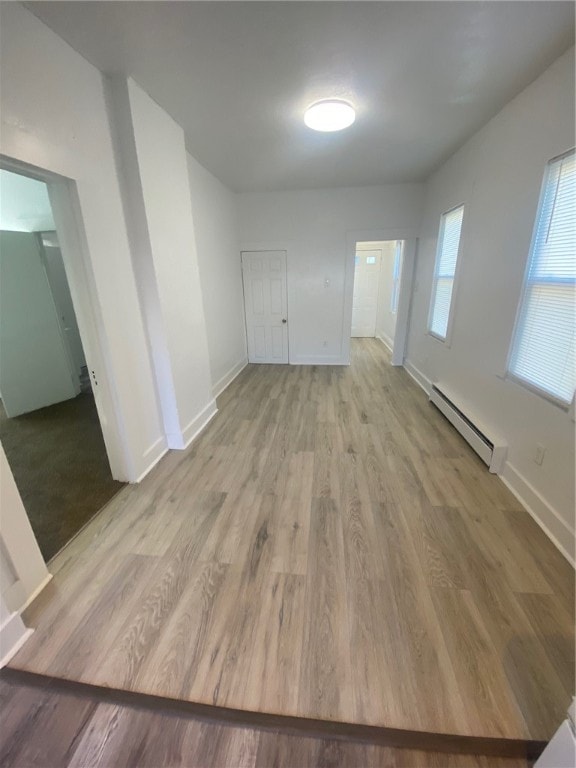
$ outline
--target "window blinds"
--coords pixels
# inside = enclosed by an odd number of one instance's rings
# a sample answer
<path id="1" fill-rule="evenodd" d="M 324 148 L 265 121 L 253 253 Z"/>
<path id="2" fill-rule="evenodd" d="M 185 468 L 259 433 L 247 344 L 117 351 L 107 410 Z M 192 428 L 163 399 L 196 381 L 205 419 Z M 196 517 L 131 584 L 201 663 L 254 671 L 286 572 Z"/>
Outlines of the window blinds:
<path id="1" fill-rule="evenodd" d="M 546 171 L 530 256 L 510 358 L 509 371 L 516 378 L 548 394 L 564 404 L 570 404 L 574 395 L 576 380 L 575 340 L 576 302 L 576 159 L 573 151 L 550 162 Z"/>
<path id="2" fill-rule="evenodd" d="M 444 340 L 447 334 L 453 290 L 454 280 L 458 255 L 464 207 L 460 206 L 442 215 L 433 284 L 432 302 L 429 325 L 429 332 Z"/>

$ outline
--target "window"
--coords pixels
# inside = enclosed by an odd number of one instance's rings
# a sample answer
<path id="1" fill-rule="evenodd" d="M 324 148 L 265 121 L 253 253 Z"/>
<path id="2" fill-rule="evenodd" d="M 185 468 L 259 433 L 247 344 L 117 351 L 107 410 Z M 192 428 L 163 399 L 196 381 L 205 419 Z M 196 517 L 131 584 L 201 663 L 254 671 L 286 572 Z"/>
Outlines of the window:
<path id="1" fill-rule="evenodd" d="M 576 164 L 574 150 L 551 161 L 546 169 L 523 289 L 508 366 L 509 373 L 516 379 L 551 397 L 562 404 L 569 405 L 573 398 L 576 383 L 575 356 L 576 242 L 575 218 L 576 214 Z"/>
<path id="2" fill-rule="evenodd" d="M 397 314 L 400 282 L 400 276 L 402 263 L 403 245 L 403 241 L 396 241 L 393 266 L 391 299 L 390 310 L 393 314 Z"/>
<path id="3" fill-rule="evenodd" d="M 433 335 L 442 340 L 446 339 L 448 330 L 454 283 L 464 209 L 464 206 L 460 206 L 448 212 L 443 214 L 441 218 L 438 245 L 432 291 L 432 298 L 428 330 Z"/>
<path id="4" fill-rule="evenodd" d="M 366 264 L 369 265 L 375 265 L 376 263 L 376 257 L 374 256 L 367 256 L 366 259 Z"/>

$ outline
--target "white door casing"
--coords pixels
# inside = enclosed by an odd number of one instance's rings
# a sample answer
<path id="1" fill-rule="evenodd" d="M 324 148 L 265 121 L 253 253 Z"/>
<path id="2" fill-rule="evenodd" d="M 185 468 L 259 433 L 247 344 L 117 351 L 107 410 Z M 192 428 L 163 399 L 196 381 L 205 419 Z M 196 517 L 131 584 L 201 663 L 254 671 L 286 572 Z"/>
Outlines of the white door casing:
<path id="1" fill-rule="evenodd" d="M 242 256 L 242 269 L 244 290 L 246 326 L 248 347 L 248 359 L 250 363 L 274 363 L 279 364 L 288 363 L 287 268 L 286 251 L 243 251 Z"/>
<path id="2" fill-rule="evenodd" d="M 356 251 L 354 278 L 354 286 L 351 337 L 375 337 L 378 302 L 379 277 L 381 262 L 381 249 L 372 250 L 360 250 Z"/>

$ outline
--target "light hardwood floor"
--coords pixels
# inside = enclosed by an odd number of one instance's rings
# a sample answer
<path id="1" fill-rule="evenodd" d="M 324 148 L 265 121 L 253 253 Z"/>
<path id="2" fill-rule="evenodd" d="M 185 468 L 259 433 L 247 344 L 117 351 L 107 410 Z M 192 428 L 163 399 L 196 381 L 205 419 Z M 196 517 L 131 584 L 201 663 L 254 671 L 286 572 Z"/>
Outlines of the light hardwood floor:
<path id="1" fill-rule="evenodd" d="M 354 340 L 351 367 L 249 366 L 219 399 L 219 413 L 189 451 L 169 454 L 140 485 L 125 488 L 51 564 L 55 578 L 24 616 L 36 632 L 11 663 L 12 667 L 84 682 L 241 709 L 443 733 L 547 740 L 562 720 L 574 688 L 574 572 L 504 485 L 486 468 L 402 369 L 391 368 L 385 348 L 376 340 Z"/>

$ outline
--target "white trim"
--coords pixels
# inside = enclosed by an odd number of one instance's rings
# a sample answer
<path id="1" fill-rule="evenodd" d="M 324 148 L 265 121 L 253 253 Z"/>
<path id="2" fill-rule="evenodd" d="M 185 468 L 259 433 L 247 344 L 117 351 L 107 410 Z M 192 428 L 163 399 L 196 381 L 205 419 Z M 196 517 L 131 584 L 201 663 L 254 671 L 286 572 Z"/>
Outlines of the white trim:
<path id="1" fill-rule="evenodd" d="M 248 358 L 246 357 L 231 367 L 229 371 L 222 376 L 213 386 L 213 397 L 216 399 L 234 380 L 248 364 Z"/>
<path id="2" fill-rule="evenodd" d="M 154 452 L 155 454 L 141 474 L 129 482 L 133 483 L 139 483 L 156 465 L 168 452 L 169 450 L 165 437 L 161 435 L 144 453 L 142 458 L 146 458 Z"/>
<path id="3" fill-rule="evenodd" d="M 272 251 L 277 251 L 279 250 L 288 252 L 294 245 L 293 241 L 279 241 L 273 240 L 269 241 L 242 241 L 240 244 L 240 253 L 245 252 Z"/>
<path id="4" fill-rule="evenodd" d="M 52 579 L 53 575 L 49 572 L 47 575 L 34 591 L 30 594 L 22 606 L 18 610 L 19 613 L 23 613 L 26 609 L 36 598 L 43 590 Z"/>
<path id="5" fill-rule="evenodd" d="M 329 355 L 325 356 L 311 355 L 310 356 L 304 355 L 296 356 L 290 360 L 290 365 L 321 365 L 344 366 L 350 366 L 350 360 L 338 355 Z"/>
<path id="6" fill-rule="evenodd" d="M 504 483 L 519 501 L 539 526 L 572 566 L 576 567 L 574 556 L 574 539 L 575 533 L 559 514 L 526 479 L 517 469 L 507 462 L 500 477 Z"/>
<path id="7" fill-rule="evenodd" d="M 0 651 L 2 654 L 0 661 L 0 668 L 4 667 L 13 657 L 26 641 L 32 634 L 34 630 L 25 626 L 18 612 L 13 612 L 3 624 L 0 628 Z"/>
<path id="8" fill-rule="evenodd" d="M 158 461 L 160 457 L 166 453 L 167 449 L 166 441 L 164 435 L 162 435 L 148 448 L 146 450 L 143 455 L 143 458 L 147 458 L 152 453 L 156 453 L 156 457 L 153 461 Z"/>
<path id="9" fill-rule="evenodd" d="M 169 448 L 166 444 L 161 451 L 153 458 L 142 473 L 134 480 L 129 481 L 132 484 L 136 484 L 142 481 L 158 463 L 169 451 Z"/>
<path id="10" fill-rule="evenodd" d="M 183 438 L 184 442 L 183 449 L 188 448 L 193 441 L 207 425 L 216 414 L 218 410 L 215 399 L 212 399 L 208 404 L 188 425 L 183 431 Z"/>
<path id="11" fill-rule="evenodd" d="M 393 343 L 389 336 L 388 336 L 382 332 L 377 331 L 375 337 L 378 340 L 386 347 L 391 354 L 393 350 L 392 347 Z"/>
<path id="12" fill-rule="evenodd" d="M 406 371 L 411 377 L 424 391 L 428 395 L 430 395 L 432 384 L 431 380 L 426 377 L 418 368 L 409 361 L 405 360 L 403 366 Z"/>

